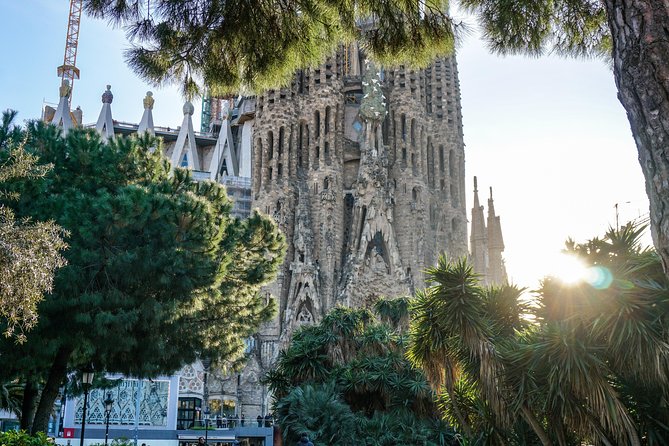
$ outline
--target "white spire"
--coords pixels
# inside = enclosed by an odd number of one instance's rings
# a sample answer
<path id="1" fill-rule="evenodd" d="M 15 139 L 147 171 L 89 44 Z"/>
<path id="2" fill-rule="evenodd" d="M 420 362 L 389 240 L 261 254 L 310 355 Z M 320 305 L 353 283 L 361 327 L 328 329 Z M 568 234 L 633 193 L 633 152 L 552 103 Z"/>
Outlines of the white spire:
<path id="1" fill-rule="evenodd" d="M 143 100 L 144 110 L 141 120 L 138 127 L 138 133 L 146 132 L 152 135 L 155 135 L 152 111 L 155 100 L 152 98 L 153 94 L 151 91 L 147 91 L 146 96 Z"/>
<path id="2" fill-rule="evenodd" d="M 227 169 L 227 175 L 234 176 L 238 176 L 238 165 L 233 147 L 232 148 L 233 141 L 227 112 L 223 114 L 223 119 L 219 135 L 214 150 L 210 166 L 210 179 L 216 181 L 218 172 L 220 171 L 223 164 L 225 162 Z"/>
<path id="3" fill-rule="evenodd" d="M 183 107 L 184 118 L 171 157 L 171 163 L 173 167 L 178 167 L 182 166 L 182 160 L 186 157 L 186 167 L 193 170 L 199 169 L 199 162 L 192 120 L 192 116 L 194 112 L 194 105 L 190 102 L 186 102 Z"/>
<path id="4" fill-rule="evenodd" d="M 71 93 L 71 88 L 68 80 L 63 80 L 59 89 L 59 93 L 60 97 L 58 106 L 55 114 L 51 122 L 57 126 L 61 126 L 63 129 L 63 133 L 67 133 L 68 130 L 74 126 L 71 116 L 70 111 L 69 97 Z"/>
<path id="5" fill-rule="evenodd" d="M 107 85 L 105 91 L 102 96 L 102 108 L 96 125 L 96 129 L 101 135 L 104 140 L 114 136 L 114 129 L 111 108 L 111 104 L 113 100 L 113 95 L 111 92 L 111 85 Z"/>
<path id="6" fill-rule="evenodd" d="M 244 123 L 242 129 L 241 146 L 238 151 L 239 165 L 238 172 L 238 176 L 245 177 L 251 177 L 251 162 L 252 144 L 254 120 L 249 120 Z"/>

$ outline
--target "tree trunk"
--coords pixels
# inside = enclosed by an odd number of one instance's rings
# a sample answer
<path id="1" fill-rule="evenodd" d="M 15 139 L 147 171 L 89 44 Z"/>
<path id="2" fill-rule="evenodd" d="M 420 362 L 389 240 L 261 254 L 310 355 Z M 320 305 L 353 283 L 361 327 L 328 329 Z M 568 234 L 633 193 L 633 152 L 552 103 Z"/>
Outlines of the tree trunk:
<path id="1" fill-rule="evenodd" d="M 25 383 L 22 404 L 21 408 L 20 429 L 29 432 L 32 427 L 36 406 L 38 391 L 31 372 L 28 372 L 25 377 Z"/>
<path id="2" fill-rule="evenodd" d="M 71 347 L 61 347 L 58 351 L 50 368 L 47 380 L 42 391 L 38 406 L 35 414 L 31 432 L 34 434 L 38 432 L 47 432 L 49 418 L 52 412 L 55 401 L 58 395 L 59 389 L 66 376 L 68 362 L 72 352 Z"/>
<path id="3" fill-rule="evenodd" d="M 613 49 L 614 74 L 620 101 L 626 110 L 638 151 L 640 164 L 645 178 L 646 190 L 650 203 L 651 230 L 655 246 L 662 259 L 665 273 L 669 273 L 669 31 L 669 8 L 666 1 L 640 0 L 604 0 L 612 37 Z"/>
<path id="4" fill-rule="evenodd" d="M 544 446 L 553 446 L 553 443 L 541 424 L 537 419 L 532 411 L 524 404 L 521 409 L 523 416 L 525 420 L 530 426 L 536 434 Z"/>

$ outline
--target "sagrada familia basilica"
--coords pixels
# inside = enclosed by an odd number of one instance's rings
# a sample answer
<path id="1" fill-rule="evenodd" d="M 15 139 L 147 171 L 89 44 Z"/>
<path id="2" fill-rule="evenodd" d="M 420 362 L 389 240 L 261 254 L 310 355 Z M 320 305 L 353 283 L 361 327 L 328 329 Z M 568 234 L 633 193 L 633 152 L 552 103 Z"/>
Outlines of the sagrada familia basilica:
<path id="1" fill-rule="evenodd" d="M 437 60 L 422 71 L 403 67 L 383 69 L 368 61 L 355 43 L 338 51 L 321 66 L 299 72 L 289 87 L 235 100 L 207 99 L 207 128 L 195 133 L 192 121 L 194 106 L 188 102 L 183 106 L 184 120 L 176 130 L 154 126 L 152 114 L 154 99 L 149 92 L 143 102 L 144 112 L 138 125 L 113 120 L 111 109 L 113 97 L 109 85 L 102 97 L 103 106 L 95 127 L 105 138 L 144 131 L 163 137 L 166 156 L 176 165 L 191 168 L 195 179 L 224 183 L 235 200 L 235 216 L 244 217 L 254 207 L 274 218 L 288 240 L 287 256 L 275 282 L 262 291 L 279 302 L 278 316 L 247 341 L 249 360 L 244 372 L 230 376 L 199 363 L 184 367 L 179 383 L 179 398 L 201 398 L 207 407 L 231 408 L 251 419 L 270 411 L 271 399 L 261 381 L 297 327 L 318 322 L 334 306 L 369 306 L 379 297 L 408 295 L 425 286 L 424 270 L 444 254 L 452 258 L 468 255 L 485 284 L 499 284 L 507 281 L 502 254 L 504 247 L 499 217 L 495 213 L 491 188 L 486 220 L 474 179 L 474 203 L 470 218 L 471 232 L 468 245 L 465 194 L 465 157 L 457 64 L 454 57 Z M 46 110 L 45 119 L 67 128 L 81 122 L 81 111 L 69 111 L 68 86 L 62 86 L 59 108 Z"/>

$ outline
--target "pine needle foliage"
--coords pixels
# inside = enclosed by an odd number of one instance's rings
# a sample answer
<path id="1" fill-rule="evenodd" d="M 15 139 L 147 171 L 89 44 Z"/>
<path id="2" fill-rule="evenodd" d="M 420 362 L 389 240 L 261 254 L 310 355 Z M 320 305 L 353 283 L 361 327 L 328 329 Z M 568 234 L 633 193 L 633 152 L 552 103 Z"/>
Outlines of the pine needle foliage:
<path id="1" fill-rule="evenodd" d="M 134 71 L 144 79 L 158 85 L 178 83 L 186 96 L 202 94 L 205 85 L 214 96 L 243 91 L 260 91 L 288 84 L 296 70 L 320 65 L 342 44 L 358 40 L 371 57 L 383 64 L 424 66 L 436 57 L 451 54 L 454 48 L 454 24 L 448 13 L 448 2 L 444 0 L 406 1 L 402 0 L 169 0 L 86 0 L 85 7 L 88 14 L 105 19 L 115 25 L 124 26 L 133 45 L 126 53 L 126 60 Z"/>
<path id="2" fill-rule="evenodd" d="M 65 137 L 58 128 L 34 121 L 25 129 L 25 151 L 51 167 L 41 178 L 18 178 L 9 183 L 6 190 L 21 193 L 17 200 L 4 202 L 19 217 L 54 222 L 67 230 L 68 250 L 63 253 L 68 263 L 56 273 L 51 294 L 39 304 L 40 323 L 27 335 L 27 341 L 19 349 L 0 342 L 0 355 L 7 364 L 22 364 L 6 368 L 5 373 L 29 374 L 35 382 L 43 384 L 34 429 L 43 430 L 59 386 L 68 370 L 77 370 L 92 361 L 97 370 L 149 377 L 172 372 L 199 357 L 207 357 L 219 364 L 234 365 L 244 359 L 244 340 L 274 315 L 275 303 L 260 296 L 259 288 L 273 279 L 283 258 L 286 242 L 273 222 L 257 214 L 242 222 L 230 216 L 231 203 L 223 186 L 212 182 L 195 182 L 188 170 L 172 169 L 162 155 L 160 141 L 148 135 L 102 141 L 95 131 L 73 128 Z"/>

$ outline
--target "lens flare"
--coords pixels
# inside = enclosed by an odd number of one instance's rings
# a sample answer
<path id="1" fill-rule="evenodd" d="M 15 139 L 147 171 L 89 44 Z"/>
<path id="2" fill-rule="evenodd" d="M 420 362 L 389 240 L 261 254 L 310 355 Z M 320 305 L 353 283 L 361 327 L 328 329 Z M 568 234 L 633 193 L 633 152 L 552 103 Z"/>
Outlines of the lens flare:
<path id="1" fill-rule="evenodd" d="M 550 275 L 564 283 L 569 284 L 573 284 L 585 280 L 588 274 L 588 267 L 580 260 L 577 257 L 565 254 L 563 254 L 555 258 L 551 265 L 551 271 Z"/>
<path id="2" fill-rule="evenodd" d="M 601 266 L 594 266 L 587 269 L 587 273 L 584 280 L 594 288 L 602 290 L 608 288 L 612 284 L 613 280 L 613 276 L 611 272 L 608 268 Z"/>
<path id="3" fill-rule="evenodd" d="M 596 289 L 606 289 L 613 283 L 613 276 L 611 272 L 608 268 L 601 266 L 588 266 L 578 258 L 574 256 L 566 254 L 561 254 L 554 259 L 551 263 L 551 272 L 549 275 L 557 279 L 566 284 L 575 284 L 579 282 L 584 282 Z"/>

